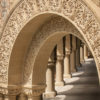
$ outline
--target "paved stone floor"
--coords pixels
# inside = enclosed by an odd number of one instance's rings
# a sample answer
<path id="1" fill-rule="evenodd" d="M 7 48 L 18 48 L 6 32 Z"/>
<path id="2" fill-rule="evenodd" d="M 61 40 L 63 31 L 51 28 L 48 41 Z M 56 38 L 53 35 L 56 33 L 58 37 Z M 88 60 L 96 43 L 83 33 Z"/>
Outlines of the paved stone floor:
<path id="1" fill-rule="evenodd" d="M 98 78 L 98 77 L 95 64 L 93 59 L 88 59 L 83 65 L 82 63 L 82 67 L 78 67 L 77 70 L 78 68 L 78 72 L 72 74 L 72 78 L 70 79 L 65 79 L 65 86 L 61 87 L 56 87 L 57 95 L 55 98 L 47 99 L 43 99 L 46 100 L 100 100 L 100 89 L 98 83 L 99 85 Z"/>

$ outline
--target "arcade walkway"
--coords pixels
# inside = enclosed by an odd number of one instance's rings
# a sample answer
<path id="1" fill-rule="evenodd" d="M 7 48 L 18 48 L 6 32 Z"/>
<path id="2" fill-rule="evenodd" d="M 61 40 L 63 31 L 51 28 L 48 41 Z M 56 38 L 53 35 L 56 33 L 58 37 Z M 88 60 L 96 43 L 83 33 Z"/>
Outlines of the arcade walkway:
<path id="1" fill-rule="evenodd" d="M 100 89 L 98 85 L 99 81 L 98 83 L 98 78 L 95 64 L 93 60 L 94 59 L 88 59 L 83 65 L 82 63 L 82 67 L 78 68 L 78 72 L 72 74 L 74 75 L 71 76 L 74 76 L 70 79 L 65 79 L 65 84 L 67 84 L 63 87 L 56 87 L 57 92 L 57 96 L 55 98 L 49 99 L 43 99 L 46 100 L 100 100 Z"/>

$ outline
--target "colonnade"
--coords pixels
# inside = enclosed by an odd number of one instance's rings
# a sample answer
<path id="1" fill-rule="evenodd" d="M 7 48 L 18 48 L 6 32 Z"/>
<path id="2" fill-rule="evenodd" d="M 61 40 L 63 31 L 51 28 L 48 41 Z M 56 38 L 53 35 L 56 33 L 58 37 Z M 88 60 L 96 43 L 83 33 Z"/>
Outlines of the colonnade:
<path id="1" fill-rule="evenodd" d="M 51 98 L 55 97 L 57 93 L 55 89 L 55 86 L 64 86 L 64 79 L 66 78 L 70 78 L 72 77 L 72 73 L 77 71 L 77 67 L 81 67 L 81 63 L 83 63 L 88 57 L 88 50 L 86 45 L 80 40 L 74 36 L 72 35 L 68 35 L 66 36 L 58 42 L 55 48 L 52 52 L 51 56 L 49 58 L 46 73 L 46 86 L 44 85 L 35 85 L 29 88 L 25 87 L 21 87 L 21 90 L 16 87 L 17 88 L 13 88 L 13 86 L 7 89 L 5 88 L 1 89 L 2 93 L 0 93 L 0 100 L 42 100 L 42 98 Z"/>
<path id="2" fill-rule="evenodd" d="M 66 78 L 70 78 L 72 77 L 72 73 L 77 71 L 77 67 L 81 67 L 81 65 L 88 57 L 88 50 L 86 44 L 85 44 L 80 40 L 74 36 L 72 35 L 68 35 L 63 38 L 65 39 L 60 40 L 56 47 L 56 51 L 52 51 L 55 52 L 56 52 L 56 59 L 51 60 L 52 63 L 52 67 L 48 67 L 51 66 L 49 63 L 50 63 L 48 60 L 48 63 L 46 75 L 46 81 L 47 85 L 44 95 L 45 93 L 45 98 L 50 98 L 55 97 L 56 93 L 55 86 L 60 86 L 64 86 L 64 79 Z M 56 69 L 55 74 L 56 75 L 53 75 L 54 71 L 53 73 L 53 68 L 55 68 Z M 55 55 L 50 55 L 53 56 Z M 50 57 L 49 60 L 51 59 Z M 52 86 L 53 84 L 54 86 Z M 57 77 L 54 77 L 55 76 Z"/>

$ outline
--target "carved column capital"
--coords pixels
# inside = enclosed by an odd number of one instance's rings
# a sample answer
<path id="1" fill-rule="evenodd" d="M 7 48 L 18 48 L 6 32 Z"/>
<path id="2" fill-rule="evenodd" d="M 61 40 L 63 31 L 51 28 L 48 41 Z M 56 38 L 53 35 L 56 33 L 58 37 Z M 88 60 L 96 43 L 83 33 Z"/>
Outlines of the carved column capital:
<path id="1" fill-rule="evenodd" d="M 65 51 L 65 56 L 72 54 L 71 53 L 70 49 L 69 51 Z"/>
<path id="2" fill-rule="evenodd" d="M 55 61 L 51 62 L 48 62 L 48 67 L 54 67 L 55 63 Z"/>
<path id="3" fill-rule="evenodd" d="M 55 60 L 51 58 L 49 58 L 48 63 L 48 67 L 53 67 L 55 64 Z"/>
<path id="4" fill-rule="evenodd" d="M 57 55 L 57 59 L 58 61 L 62 61 L 64 59 L 64 55 Z"/>
<path id="5" fill-rule="evenodd" d="M 24 94 L 28 96 L 29 97 L 35 96 L 39 96 L 44 92 L 45 92 L 46 85 L 33 85 L 32 88 L 27 87 L 23 87 L 22 92 L 22 94 Z"/>
<path id="6" fill-rule="evenodd" d="M 46 85 L 33 85 L 32 88 L 33 95 L 32 93 L 33 96 L 38 96 L 42 94 L 44 92 L 45 92 Z"/>
<path id="7" fill-rule="evenodd" d="M 20 86 L 13 85 L 9 85 L 8 88 L 8 94 L 11 95 L 18 95 L 20 92 L 22 87 Z"/>
<path id="8" fill-rule="evenodd" d="M 28 96 L 32 96 L 32 88 L 24 87 L 23 88 L 21 92 L 21 94 L 27 95 Z"/>

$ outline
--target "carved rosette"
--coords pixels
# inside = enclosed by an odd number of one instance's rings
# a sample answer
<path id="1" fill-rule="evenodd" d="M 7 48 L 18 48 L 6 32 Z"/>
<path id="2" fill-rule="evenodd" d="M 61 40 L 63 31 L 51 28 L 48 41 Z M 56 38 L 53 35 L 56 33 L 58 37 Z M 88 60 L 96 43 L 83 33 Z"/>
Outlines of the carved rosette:
<path id="1" fill-rule="evenodd" d="M 61 15 L 61 14 L 65 16 L 65 17 L 69 19 L 79 28 L 81 32 L 83 37 L 84 37 L 90 48 L 91 49 L 97 63 L 98 67 L 100 66 L 100 53 L 99 51 L 100 47 L 95 47 L 95 41 L 96 43 L 98 42 L 100 46 L 100 44 L 98 34 L 100 34 L 99 22 L 96 19 L 94 15 L 89 9 L 83 1 L 83 0 L 47 0 L 22 0 L 21 2 L 14 11 L 10 17 L 6 25 L 2 34 L 2 37 L 0 42 L 0 77 L 0 83 L 8 83 L 8 70 L 10 58 L 13 46 L 14 46 L 15 41 L 17 37 L 20 32 L 20 31 L 26 24 L 28 22 L 37 14 L 43 13 L 46 12 L 50 12 L 57 13 Z M 3 70 L 1 70 L 1 69 L 5 69 Z"/>

